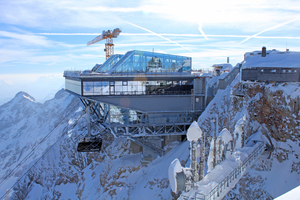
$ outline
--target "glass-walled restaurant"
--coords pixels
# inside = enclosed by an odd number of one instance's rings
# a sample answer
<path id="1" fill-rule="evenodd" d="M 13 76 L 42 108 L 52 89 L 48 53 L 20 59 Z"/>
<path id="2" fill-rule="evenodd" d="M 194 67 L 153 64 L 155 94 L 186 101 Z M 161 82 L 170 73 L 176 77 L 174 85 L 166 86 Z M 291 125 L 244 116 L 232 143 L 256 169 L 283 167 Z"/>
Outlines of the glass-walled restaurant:
<path id="1" fill-rule="evenodd" d="M 164 54 L 152 52 L 148 52 L 135 50 L 127 52 L 124 56 L 118 54 L 113 56 L 104 63 L 103 63 L 102 67 L 98 68 L 96 72 L 101 73 L 110 73 L 108 74 L 117 73 L 142 73 L 165 72 L 187 72 L 191 70 L 191 65 L 192 61 L 191 57 L 187 57 L 174 55 Z"/>
<path id="2" fill-rule="evenodd" d="M 169 95 L 173 95 L 177 94 L 180 95 L 187 94 L 191 94 L 191 90 L 194 88 L 191 81 L 186 80 L 184 81 L 101 81 L 87 82 L 83 82 L 83 95 L 95 95 L 93 96 L 102 95 L 164 95 L 162 94 Z"/>
<path id="3" fill-rule="evenodd" d="M 188 57 L 157 53 L 133 50 L 128 52 L 124 55 L 117 54 L 112 56 L 101 65 L 94 67 L 91 71 L 87 70 L 82 73 L 74 75 L 73 71 L 65 71 L 64 76 L 66 77 L 65 81 L 66 89 L 80 95 L 88 96 L 91 95 L 167 95 L 177 95 L 191 94 L 193 87 L 192 78 L 188 76 L 190 75 L 192 59 Z M 129 77 L 130 75 L 139 74 L 136 76 L 143 75 L 139 78 L 124 78 L 124 72 Z M 151 79 L 147 79 L 147 76 L 153 76 L 153 74 L 158 75 L 162 75 L 161 78 Z M 170 75 L 176 75 L 178 78 L 169 79 Z M 124 79 L 116 79 L 115 76 L 120 76 Z"/>

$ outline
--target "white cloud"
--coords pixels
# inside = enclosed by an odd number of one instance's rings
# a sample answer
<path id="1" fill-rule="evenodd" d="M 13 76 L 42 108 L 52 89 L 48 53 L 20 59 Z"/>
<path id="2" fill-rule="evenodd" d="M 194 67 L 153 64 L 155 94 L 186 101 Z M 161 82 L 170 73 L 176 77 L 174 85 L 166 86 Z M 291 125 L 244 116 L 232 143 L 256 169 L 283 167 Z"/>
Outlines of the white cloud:
<path id="1" fill-rule="evenodd" d="M 4 37 L 19 40 L 16 42 L 20 43 L 20 42 L 24 44 L 30 45 L 30 46 L 34 45 L 45 46 L 52 46 L 51 41 L 49 41 L 46 37 L 42 36 L 38 36 L 33 34 L 22 34 L 14 32 L 2 31 L 0 31 L 0 37 Z"/>

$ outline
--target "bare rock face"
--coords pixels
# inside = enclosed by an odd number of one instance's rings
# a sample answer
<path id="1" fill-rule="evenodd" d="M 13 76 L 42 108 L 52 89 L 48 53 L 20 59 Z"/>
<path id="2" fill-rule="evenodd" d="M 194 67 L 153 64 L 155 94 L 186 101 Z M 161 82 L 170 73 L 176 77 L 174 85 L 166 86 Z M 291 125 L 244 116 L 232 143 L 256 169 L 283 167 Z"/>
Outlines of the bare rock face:
<path id="1" fill-rule="evenodd" d="M 247 110 L 248 120 L 246 128 L 247 137 L 256 130 L 261 130 L 263 134 L 269 138 L 272 144 L 273 148 L 271 156 L 266 156 L 259 159 L 242 179 L 238 183 L 235 188 L 230 191 L 224 199 L 272 199 L 296 187 L 300 178 L 299 173 L 299 146 L 300 134 L 299 130 L 300 118 L 299 104 L 300 106 L 299 95 L 300 88 L 299 84 L 282 84 L 246 83 L 243 85 L 245 97 L 243 102 Z"/>
<path id="2" fill-rule="evenodd" d="M 283 90 L 289 88 L 289 84 L 281 87 L 276 90 L 276 86 L 271 86 L 262 84 L 256 85 L 250 85 L 245 84 L 245 88 L 248 99 L 253 99 L 250 103 L 248 108 L 250 117 L 253 121 L 256 121 L 260 124 L 264 124 L 266 128 L 270 131 L 270 136 L 277 141 L 281 141 L 285 142 L 289 139 L 293 141 L 299 140 L 299 127 L 297 130 L 297 126 L 299 126 L 299 104 L 300 106 L 299 96 L 294 96 L 291 94 L 286 95 Z M 297 93 L 297 87 L 295 90 L 290 92 Z"/>
<path id="3" fill-rule="evenodd" d="M 218 122 L 219 132 L 225 127 L 232 133 L 235 127 L 234 126 L 240 118 L 245 117 L 244 128 L 246 139 L 256 132 L 261 131 L 264 136 L 268 139 L 271 145 L 272 153 L 261 157 L 238 183 L 224 199 L 269 199 L 274 198 L 290 190 L 299 185 L 300 176 L 299 169 L 299 162 L 300 118 L 300 83 L 267 84 L 263 83 L 239 83 L 218 92 L 215 99 L 213 99 L 198 120 L 199 125 L 203 131 L 212 135 L 214 129 L 214 125 L 211 121 L 218 115 Z M 234 90 L 242 91 L 243 96 L 235 96 Z M 206 145 L 210 145 L 208 139 Z"/>

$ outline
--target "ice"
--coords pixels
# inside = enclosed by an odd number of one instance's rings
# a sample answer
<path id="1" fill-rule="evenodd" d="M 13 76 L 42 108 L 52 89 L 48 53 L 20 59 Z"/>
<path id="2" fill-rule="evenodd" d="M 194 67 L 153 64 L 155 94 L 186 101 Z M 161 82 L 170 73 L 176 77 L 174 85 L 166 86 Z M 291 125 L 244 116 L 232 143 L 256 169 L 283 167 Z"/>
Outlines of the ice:
<path id="1" fill-rule="evenodd" d="M 235 138 L 236 143 L 235 144 L 235 148 L 238 149 L 242 147 L 242 133 L 244 132 L 243 127 L 244 129 L 244 124 L 246 119 L 245 116 L 244 117 L 238 120 L 235 126 L 235 130 L 234 130 L 233 134 Z"/>
<path id="2" fill-rule="evenodd" d="M 212 169 L 213 171 L 213 160 L 215 155 L 214 154 L 213 147 L 214 149 L 214 139 L 211 139 L 210 145 L 209 156 L 208 154 L 207 164 L 208 168 L 207 172 L 209 173 Z"/>
<path id="3" fill-rule="evenodd" d="M 190 126 L 187 132 L 187 137 L 188 141 L 197 141 L 201 136 L 202 138 L 202 131 L 199 126 L 197 122 L 195 120 Z"/>
<path id="4" fill-rule="evenodd" d="M 180 172 L 182 172 L 182 167 L 180 162 L 177 158 L 170 164 L 168 172 L 170 184 L 171 188 L 173 192 L 177 193 L 177 187 L 176 174 Z"/>
<path id="5" fill-rule="evenodd" d="M 228 144 L 228 142 L 232 140 L 232 136 L 229 131 L 225 128 L 219 133 L 219 135 L 222 139 L 223 142 L 224 140 L 224 144 Z"/>
<path id="6" fill-rule="evenodd" d="M 282 195 L 274 199 L 277 200 L 299 200 L 300 198 L 300 186 L 297 187 Z"/>

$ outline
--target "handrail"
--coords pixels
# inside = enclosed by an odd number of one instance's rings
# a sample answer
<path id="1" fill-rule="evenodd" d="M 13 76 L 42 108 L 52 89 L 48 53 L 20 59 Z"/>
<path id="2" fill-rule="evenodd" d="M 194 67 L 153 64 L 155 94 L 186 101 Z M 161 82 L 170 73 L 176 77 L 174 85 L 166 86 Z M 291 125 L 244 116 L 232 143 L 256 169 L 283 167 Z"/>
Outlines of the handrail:
<path id="1" fill-rule="evenodd" d="M 206 195 L 198 192 L 195 193 L 195 197 L 189 197 L 185 195 L 181 195 L 182 199 L 185 200 L 189 199 L 204 200 L 214 200 L 219 197 L 220 197 L 220 195 L 226 188 L 230 186 L 233 181 L 240 178 L 244 173 L 251 166 L 258 156 L 262 153 L 265 148 L 265 143 L 261 142 L 249 155 L 246 159 L 243 160 L 243 162 L 239 164 L 236 168 L 232 170 L 230 174 L 228 175 Z"/>

